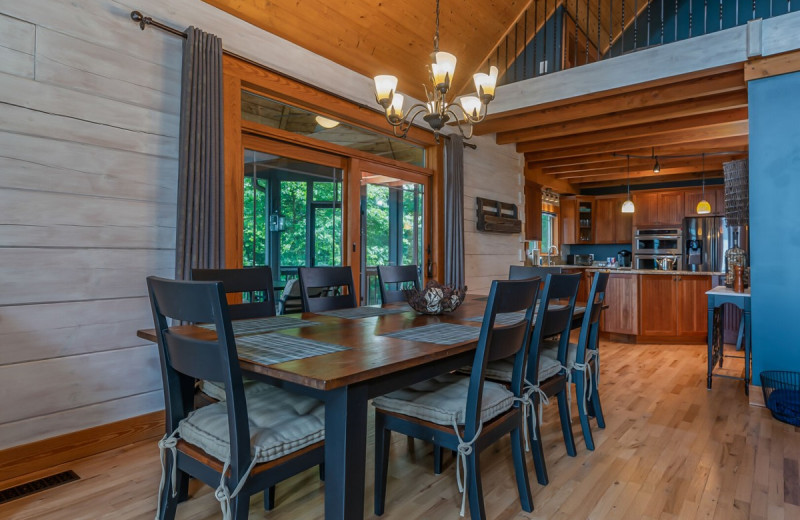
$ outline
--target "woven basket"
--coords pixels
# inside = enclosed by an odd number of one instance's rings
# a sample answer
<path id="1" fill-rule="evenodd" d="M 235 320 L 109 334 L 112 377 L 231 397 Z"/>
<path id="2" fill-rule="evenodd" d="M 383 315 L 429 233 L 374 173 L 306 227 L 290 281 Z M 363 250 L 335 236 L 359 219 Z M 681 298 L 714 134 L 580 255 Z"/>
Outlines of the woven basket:
<path id="1" fill-rule="evenodd" d="M 765 403 L 776 419 L 800 427 L 800 373 L 789 371 L 763 371 L 760 375 Z"/>
<path id="2" fill-rule="evenodd" d="M 747 224 L 749 220 L 749 171 L 747 158 L 740 160 L 723 163 L 725 190 L 725 213 L 729 225 L 734 226 L 742 226 Z"/>

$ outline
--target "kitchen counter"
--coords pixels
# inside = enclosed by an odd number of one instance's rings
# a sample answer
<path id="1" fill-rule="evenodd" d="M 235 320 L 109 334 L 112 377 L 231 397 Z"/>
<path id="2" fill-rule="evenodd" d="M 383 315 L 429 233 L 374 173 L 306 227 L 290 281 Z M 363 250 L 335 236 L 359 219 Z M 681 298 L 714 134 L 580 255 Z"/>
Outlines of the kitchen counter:
<path id="1" fill-rule="evenodd" d="M 590 271 L 597 271 L 613 273 L 628 274 L 657 275 L 669 275 L 692 276 L 705 276 L 724 275 L 724 272 L 697 272 L 682 270 L 676 270 L 670 271 L 647 269 L 617 268 L 612 268 L 592 266 L 585 268 Z"/>

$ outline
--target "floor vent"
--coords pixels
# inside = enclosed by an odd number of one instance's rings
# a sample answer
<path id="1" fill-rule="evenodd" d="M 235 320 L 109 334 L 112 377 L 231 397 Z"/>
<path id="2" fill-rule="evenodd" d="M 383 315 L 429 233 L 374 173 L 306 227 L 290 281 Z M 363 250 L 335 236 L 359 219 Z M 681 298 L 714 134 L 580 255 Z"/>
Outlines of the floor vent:
<path id="1" fill-rule="evenodd" d="M 35 480 L 6 489 L 0 490 L 0 504 L 53 488 L 66 483 L 81 479 L 75 472 L 70 470 Z"/>

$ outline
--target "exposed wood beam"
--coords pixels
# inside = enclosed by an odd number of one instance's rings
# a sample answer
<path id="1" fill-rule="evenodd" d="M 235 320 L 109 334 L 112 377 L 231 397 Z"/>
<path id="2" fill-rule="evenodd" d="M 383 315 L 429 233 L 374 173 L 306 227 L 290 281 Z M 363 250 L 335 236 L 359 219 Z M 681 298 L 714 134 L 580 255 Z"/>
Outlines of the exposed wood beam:
<path id="1" fill-rule="evenodd" d="M 653 86 L 646 84 L 638 85 L 635 90 L 629 89 L 616 90 L 602 95 L 594 94 L 586 99 L 578 99 L 568 103 L 559 102 L 533 107 L 511 114 L 489 115 L 487 120 L 474 127 L 477 135 L 508 131 L 607 114 L 614 112 L 655 106 L 695 98 L 745 90 L 746 86 L 740 66 L 737 70 L 691 79 Z"/>
<path id="2" fill-rule="evenodd" d="M 720 137 L 740 134 L 724 132 L 728 125 L 742 122 L 747 123 L 748 117 L 746 107 L 709 114 L 692 116 L 659 122 L 636 125 L 600 133 L 590 132 L 577 135 L 523 142 L 516 145 L 516 152 L 521 153 L 543 151 L 571 147 L 587 147 L 587 151 L 591 146 L 634 138 L 640 141 L 639 147 L 646 146 L 655 146 L 661 143 L 650 143 L 653 139 L 676 132 L 686 132 L 699 131 L 705 129 L 711 131 L 709 137 L 716 136 Z M 680 141 L 668 140 L 667 143 L 688 142 L 688 140 Z"/>
<path id="3" fill-rule="evenodd" d="M 626 175 L 626 165 L 576 172 L 561 173 L 554 175 L 557 179 L 567 180 L 574 183 L 581 182 L 591 178 L 596 179 L 600 177 L 605 179 L 624 178 Z M 661 163 L 661 172 L 667 172 L 682 168 L 695 168 L 702 171 L 703 167 L 701 158 L 696 159 L 682 160 L 671 160 L 667 163 Z M 742 158 L 742 156 L 718 157 L 713 160 L 705 159 L 705 168 L 714 170 L 722 168 L 722 163 Z M 632 176 L 642 173 L 652 173 L 655 175 L 660 175 L 664 173 L 655 174 L 653 171 L 653 161 L 643 164 L 631 165 L 630 172 Z"/>
<path id="4" fill-rule="evenodd" d="M 696 181 L 701 180 L 704 176 L 700 173 L 687 173 L 685 174 L 678 174 L 672 175 L 664 179 L 658 180 L 651 177 L 630 178 L 630 185 L 633 186 L 644 184 L 650 184 L 656 182 L 667 182 Z M 623 180 L 604 180 L 596 182 L 590 182 L 579 184 L 581 190 L 587 189 L 600 188 L 623 186 L 627 185 L 627 181 Z M 718 172 L 705 172 L 705 179 L 708 180 L 714 178 L 718 178 L 722 177 L 722 171 Z"/>
<path id="5" fill-rule="evenodd" d="M 628 165 L 627 161 L 625 157 L 612 157 L 607 161 L 575 165 L 563 166 L 555 168 L 544 168 L 543 172 L 550 175 L 555 175 L 560 178 L 567 178 L 571 176 L 579 176 L 583 173 L 596 172 L 606 170 L 614 170 L 625 169 Z M 662 167 L 698 163 L 702 163 L 702 154 L 699 154 L 695 157 L 656 157 Z M 631 169 L 648 168 L 652 168 L 655 163 L 655 158 L 631 158 L 630 165 Z M 733 160 L 737 158 L 742 158 L 747 152 L 739 154 L 721 155 L 707 155 L 705 161 L 710 164 L 716 162 Z M 713 153 L 705 151 L 701 152 L 710 154 Z"/>
<path id="6" fill-rule="evenodd" d="M 660 174 L 653 173 L 651 169 L 630 172 L 630 179 L 646 178 L 659 181 L 671 176 L 679 174 L 692 173 L 702 173 L 704 169 L 700 164 L 692 166 L 685 166 L 670 168 L 662 168 Z M 585 177 L 570 179 L 571 184 L 580 185 L 590 182 L 607 181 L 617 180 L 625 182 L 628 177 L 627 171 L 622 173 L 608 174 L 597 176 Z M 721 164 L 709 166 L 708 163 L 705 167 L 705 171 L 718 171 L 722 169 Z"/>
<path id="7" fill-rule="evenodd" d="M 745 81 L 749 81 L 793 72 L 800 71 L 800 51 L 794 51 L 771 56 L 758 58 L 749 60 L 745 65 L 744 72 L 744 77 Z"/>
<path id="8" fill-rule="evenodd" d="M 550 188 L 558 193 L 565 194 L 576 194 L 580 191 L 569 182 L 557 179 L 552 176 L 543 174 L 539 168 L 532 168 L 525 166 L 524 175 L 526 179 L 546 187 Z"/>
<path id="9" fill-rule="evenodd" d="M 636 136 L 609 142 L 605 142 L 589 145 L 581 145 L 526 154 L 529 162 L 534 163 L 539 161 L 593 154 L 617 152 L 629 149 L 638 149 L 651 146 L 655 147 L 702 141 L 713 142 L 720 139 L 748 135 L 748 120 L 725 123 L 699 128 L 672 131 L 659 135 L 653 135 L 646 139 Z"/>
<path id="10" fill-rule="evenodd" d="M 685 117 L 713 113 L 747 106 L 747 91 L 741 90 L 710 97 L 698 98 L 652 107 L 627 111 L 616 111 L 598 116 L 546 125 L 510 132 L 497 133 L 496 144 L 506 144 L 532 140 L 551 138 L 589 132 L 597 132 L 612 129 Z"/>

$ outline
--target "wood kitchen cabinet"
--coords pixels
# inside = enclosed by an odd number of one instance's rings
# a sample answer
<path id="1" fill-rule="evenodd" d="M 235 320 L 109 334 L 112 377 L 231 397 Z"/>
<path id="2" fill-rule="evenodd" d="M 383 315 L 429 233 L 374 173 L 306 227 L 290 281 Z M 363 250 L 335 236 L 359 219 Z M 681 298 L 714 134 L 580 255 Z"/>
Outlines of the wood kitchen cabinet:
<path id="1" fill-rule="evenodd" d="M 673 226 L 680 226 L 683 220 L 685 203 L 684 198 L 684 190 L 678 191 L 634 193 L 633 197 L 635 208 L 633 220 L 636 227 L 666 225 Z"/>
<path id="2" fill-rule="evenodd" d="M 562 274 L 579 274 L 581 275 L 576 302 L 579 302 L 583 305 L 587 301 L 591 283 L 591 278 L 587 279 L 587 274 L 585 269 L 571 268 L 562 268 Z"/>
<path id="3" fill-rule="evenodd" d="M 595 202 L 594 197 L 587 197 L 578 196 L 576 197 L 561 197 L 560 204 L 561 232 L 562 244 L 585 244 L 594 243 L 594 222 Z"/>
<path id="4" fill-rule="evenodd" d="M 607 244 L 630 243 L 632 240 L 632 214 L 621 213 L 622 205 L 626 198 L 617 196 L 615 197 L 597 197 L 595 201 L 595 219 L 594 223 L 595 235 L 594 243 L 599 244 Z"/>
<path id="5" fill-rule="evenodd" d="M 635 208 L 633 215 L 633 225 L 639 227 L 657 224 L 658 218 L 658 193 L 654 192 L 648 192 L 646 193 L 633 193 L 632 198 Z"/>
<path id="6" fill-rule="evenodd" d="M 643 340 L 654 339 L 679 342 L 685 340 L 706 338 L 707 333 L 707 299 L 705 292 L 711 289 L 711 276 L 695 275 L 654 275 L 639 275 L 639 292 L 640 336 Z"/>
<path id="7" fill-rule="evenodd" d="M 724 200 L 724 189 L 721 187 L 706 187 L 705 192 L 705 197 L 711 206 L 711 211 L 710 215 L 725 215 Z M 704 197 L 702 188 L 698 189 L 686 190 L 684 194 L 685 217 L 693 217 L 701 216 L 696 211 L 697 205 Z"/>
<path id="8" fill-rule="evenodd" d="M 525 206 L 525 221 L 524 232 L 525 240 L 531 241 L 536 240 L 542 240 L 542 220 L 541 216 L 542 210 L 542 196 L 541 185 L 526 179 L 524 188 Z"/>
<path id="9" fill-rule="evenodd" d="M 604 332 L 631 335 L 639 335 L 638 296 L 638 281 L 639 275 L 633 274 L 624 274 L 610 273 L 605 295 L 605 302 L 608 308 L 604 309 L 601 315 L 600 330 Z"/>

